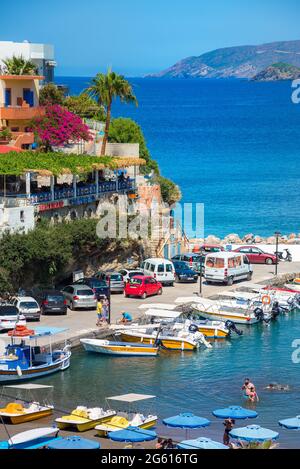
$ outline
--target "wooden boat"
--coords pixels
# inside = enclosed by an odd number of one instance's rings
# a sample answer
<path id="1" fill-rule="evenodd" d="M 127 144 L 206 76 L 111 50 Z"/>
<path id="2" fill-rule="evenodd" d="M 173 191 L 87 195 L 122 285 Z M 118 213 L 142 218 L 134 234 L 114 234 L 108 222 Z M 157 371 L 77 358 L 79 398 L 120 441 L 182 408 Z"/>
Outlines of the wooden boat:
<path id="1" fill-rule="evenodd" d="M 19 400 L 24 402 L 10 402 L 4 407 L 0 409 L 0 416 L 6 421 L 12 424 L 18 424 L 35 420 L 51 415 L 53 411 L 53 406 L 46 402 L 45 396 L 47 390 L 53 389 L 53 386 L 43 385 L 30 383 L 26 384 L 4 386 L 2 397 L 4 397 L 4 392 L 7 392 L 11 388 L 18 392 L 25 391 L 25 397 L 22 399 L 17 396 Z M 43 402 L 37 402 L 34 398 L 33 392 L 38 390 L 43 390 Z M 6 398 L 10 398 L 5 394 Z"/>
<path id="2" fill-rule="evenodd" d="M 152 357 L 158 355 L 158 347 L 151 345 L 133 343 L 115 342 L 106 340 L 92 339 L 80 339 L 80 341 L 83 345 L 84 349 L 89 352 L 93 352 L 116 356 L 144 356 L 142 357 L 148 356 Z"/>
<path id="3" fill-rule="evenodd" d="M 0 382 L 11 382 L 22 381 L 43 376 L 67 369 L 70 365 L 70 361 L 71 353 L 70 348 L 67 344 L 63 349 L 52 350 L 51 341 L 52 336 L 68 330 L 64 328 L 36 327 L 30 335 L 21 337 L 17 336 L 13 333 L 10 337 L 11 343 L 5 347 L 4 354 L 0 356 Z M 43 337 L 49 337 L 49 345 L 48 350 L 37 345 L 38 340 Z"/>
<path id="4" fill-rule="evenodd" d="M 71 428 L 75 429 L 80 432 L 89 430 L 95 428 L 95 426 L 99 424 L 107 421 L 117 413 L 111 409 L 106 411 L 101 408 L 88 408 L 83 406 L 79 406 L 71 412 L 71 414 L 57 418 L 55 421 L 59 429 L 64 429 Z"/>
<path id="5" fill-rule="evenodd" d="M 129 410 L 125 412 L 120 411 L 114 416 L 106 422 L 95 427 L 99 436 L 107 436 L 107 433 L 115 431 L 132 426 L 147 429 L 151 428 L 156 425 L 158 417 L 152 414 L 144 415 L 140 412 L 136 412 L 129 408 Z M 129 407 L 136 404 L 138 402 L 151 399 L 156 396 L 151 395 L 147 395 L 131 393 L 131 394 L 120 395 L 107 398 L 109 400 L 120 402 L 125 402 Z"/>

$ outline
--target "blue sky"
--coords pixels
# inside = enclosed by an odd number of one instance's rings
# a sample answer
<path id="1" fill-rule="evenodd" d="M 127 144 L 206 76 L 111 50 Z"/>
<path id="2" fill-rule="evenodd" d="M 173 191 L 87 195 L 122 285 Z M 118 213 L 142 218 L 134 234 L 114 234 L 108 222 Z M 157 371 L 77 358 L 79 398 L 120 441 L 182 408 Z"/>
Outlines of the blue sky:
<path id="1" fill-rule="evenodd" d="M 130 76 L 136 76 L 166 68 L 182 58 L 203 53 L 218 48 L 237 45 L 256 44 L 281 40 L 300 39 L 299 29 L 300 9 L 300 0 L 149 0 L 52 0 L 46 3 L 39 0 L 13 0 L 13 21 L 1 21 L 0 40 L 8 40 L 53 43 L 55 47 L 56 59 L 58 63 L 56 75 L 90 76 L 99 71 L 103 71 L 110 65 L 118 72 Z"/>

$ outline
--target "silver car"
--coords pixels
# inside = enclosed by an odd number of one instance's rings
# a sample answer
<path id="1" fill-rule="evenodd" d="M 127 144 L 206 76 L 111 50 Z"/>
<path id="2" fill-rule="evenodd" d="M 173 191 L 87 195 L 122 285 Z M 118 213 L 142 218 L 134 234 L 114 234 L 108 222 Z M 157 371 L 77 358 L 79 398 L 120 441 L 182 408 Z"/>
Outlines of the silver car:
<path id="1" fill-rule="evenodd" d="M 67 304 L 72 311 L 78 308 L 96 309 L 97 303 L 97 299 L 93 290 L 89 287 L 85 285 L 78 285 L 72 284 L 74 285 L 69 285 L 64 288 L 62 292 L 66 300 Z"/>
<path id="2" fill-rule="evenodd" d="M 111 271 L 107 271 L 105 272 L 98 272 L 95 276 L 95 277 L 106 281 L 109 287 L 111 292 L 119 293 L 123 293 L 125 285 L 122 274 L 119 272 Z"/>

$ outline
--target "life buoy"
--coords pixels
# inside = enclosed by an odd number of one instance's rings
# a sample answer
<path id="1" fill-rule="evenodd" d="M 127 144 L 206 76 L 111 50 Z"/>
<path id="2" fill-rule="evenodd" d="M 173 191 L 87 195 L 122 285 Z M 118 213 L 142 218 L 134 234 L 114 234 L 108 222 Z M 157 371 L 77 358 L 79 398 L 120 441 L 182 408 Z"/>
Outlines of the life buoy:
<path id="1" fill-rule="evenodd" d="M 267 305 L 269 305 L 271 302 L 271 297 L 268 295 L 263 295 L 262 298 L 262 304 Z"/>
<path id="2" fill-rule="evenodd" d="M 23 337 L 31 335 L 34 335 L 34 330 L 31 330 L 26 327 L 27 326 L 17 325 L 14 329 L 8 332 L 9 337 L 10 336 Z"/>

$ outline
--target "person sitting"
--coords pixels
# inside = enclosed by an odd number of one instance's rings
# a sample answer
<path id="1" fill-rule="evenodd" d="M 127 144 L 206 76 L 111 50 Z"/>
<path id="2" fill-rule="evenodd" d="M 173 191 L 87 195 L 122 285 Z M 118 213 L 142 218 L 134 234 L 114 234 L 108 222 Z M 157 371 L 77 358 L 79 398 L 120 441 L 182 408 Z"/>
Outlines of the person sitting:
<path id="1" fill-rule="evenodd" d="M 164 442 L 162 438 L 158 438 L 157 442 L 155 446 L 155 449 L 160 450 L 164 448 Z"/>
<path id="2" fill-rule="evenodd" d="M 122 311 L 122 317 L 120 321 L 120 323 L 127 324 L 132 322 L 132 317 L 128 312 Z"/>

